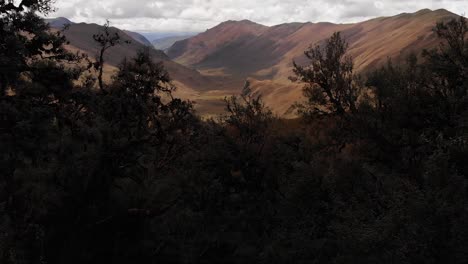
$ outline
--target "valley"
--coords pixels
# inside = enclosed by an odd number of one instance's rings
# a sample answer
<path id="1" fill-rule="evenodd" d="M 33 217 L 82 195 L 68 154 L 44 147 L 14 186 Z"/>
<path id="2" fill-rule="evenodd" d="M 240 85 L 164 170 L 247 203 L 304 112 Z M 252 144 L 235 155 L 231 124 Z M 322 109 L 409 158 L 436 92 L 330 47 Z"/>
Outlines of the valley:
<path id="1" fill-rule="evenodd" d="M 437 40 L 432 30 L 435 24 L 440 21 L 445 21 L 458 16 L 444 9 L 434 10 L 425 9 L 414 13 L 405 13 L 389 17 L 381 17 L 353 24 L 313 23 L 289 23 L 272 26 L 266 26 L 246 20 L 238 21 L 226 21 L 200 34 L 177 41 L 164 52 L 154 49 L 152 53 L 154 60 L 163 62 L 178 88 L 176 95 L 193 101 L 199 114 L 206 116 L 215 116 L 224 112 L 223 98 L 239 93 L 245 81 L 249 80 L 254 91 L 262 95 L 267 106 L 280 116 L 293 117 L 288 112 L 289 106 L 302 99 L 302 85 L 291 82 L 293 60 L 300 65 L 306 64 L 307 60 L 303 53 L 310 46 L 319 45 L 333 33 L 339 31 L 349 43 L 348 55 L 353 58 L 356 72 L 364 75 L 369 71 L 386 64 L 389 59 L 395 62 L 402 62 L 411 52 L 419 55 L 422 50 L 436 47 Z M 92 57 L 97 51 L 91 35 L 100 30 L 100 26 L 95 24 L 73 23 L 65 33 L 70 42 L 70 48 L 82 51 Z M 114 69 L 123 58 L 133 56 L 137 50 L 152 43 L 139 33 L 118 30 L 126 40 L 133 40 L 131 44 L 113 47 L 107 54 L 108 74 Z M 63 25 L 64 21 L 52 21 L 53 26 Z"/>

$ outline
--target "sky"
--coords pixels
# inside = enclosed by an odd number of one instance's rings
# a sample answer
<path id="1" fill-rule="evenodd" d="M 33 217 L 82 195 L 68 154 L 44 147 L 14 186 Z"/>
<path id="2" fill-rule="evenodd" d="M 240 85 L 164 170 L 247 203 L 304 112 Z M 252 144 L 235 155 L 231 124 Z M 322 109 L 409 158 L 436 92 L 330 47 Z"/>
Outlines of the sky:
<path id="1" fill-rule="evenodd" d="M 227 20 L 241 20 L 246 19 L 268 26 L 291 22 L 321 22 L 348 23 L 361 21 L 381 16 L 391 16 L 406 12 L 415 12 L 421 9 L 428 8 L 433 10 L 443 8 L 460 15 L 466 15 L 468 11 L 468 0 L 382 0 L 378 1 L 362 0 L 103 0 L 56 0 L 55 6 L 58 10 L 48 17 L 65 17 L 74 22 L 81 22 L 102 24 L 108 18 L 113 26 L 123 29 L 141 32 L 201 32 Z"/>

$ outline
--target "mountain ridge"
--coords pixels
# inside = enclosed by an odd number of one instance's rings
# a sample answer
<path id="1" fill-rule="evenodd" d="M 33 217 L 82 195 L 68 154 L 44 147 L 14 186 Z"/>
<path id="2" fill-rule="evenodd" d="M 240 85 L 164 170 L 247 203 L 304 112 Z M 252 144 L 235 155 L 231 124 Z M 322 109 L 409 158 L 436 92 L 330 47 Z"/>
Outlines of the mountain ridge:
<path id="1" fill-rule="evenodd" d="M 444 9 L 431 10 L 425 9 L 413 13 L 404 13 L 393 16 L 379 17 L 356 23 L 338 24 L 327 22 L 299 22 L 287 23 L 271 26 L 265 26 L 248 20 L 234 21 L 226 21 L 198 35 L 183 41 L 176 42 L 167 52 L 168 56 L 175 61 L 206 74 L 222 75 L 227 79 L 237 79 L 238 83 L 242 80 L 249 79 L 255 91 L 263 94 L 267 105 L 274 109 L 279 114 L 283 114 L 286 109 L 301 97 L 302 91 L 301 87 L 288 81 L 292 74 L 293 61 L 302 64 L 308 62 L 303 53 L 308 47 L 321 44 L 335 32 L 340 31 L 349 44 L 348 54 L 354 59 L 356 72 L 365 73 L 385 64 L 389 58 L 397 62 L 402 62 L 407 55 L 438 46 L 439 41 L 432 30 L 437 22 L 454 18 L 459 16 Z M 279 102 L 278 94 L 283 97 Z M 285 105 L 286 100 L 289 106 Z"/>
<path id="2" fill-rule="evenodd" d="M 173 36 L 165 37 L 157 39 L 155 39 L 150 43 L 157 49 L 162 50 L 166 52 L 175 42 L 187 39 L 197 34 L 191 34 L 189 35 Z"/>
<path id="3" fill-rule="evenodd" d="M 54 28 L 62 28 L 66 25 L 68 25 L 75 24 L 75 23 L 71 21 L 67 18 L 63 17 L 58 17 L 56 18 L 48 18 L 44 20 L 48 23 L 49 23 L 50 26 Z"/>
<path id="4" fill-rule="evenodd" d="M 379 17 L 356 23 L 337 24 L 328 22 L 293 22 L 267 26 L 248 20 L 235 21 L 231 20 L 223 22 L 199 34 L 174 43 L 165 53 L 161 51 L 152 51 L 158 59 L 164 62 L 186 99 L 194 100 L 200 109 L 209 114 L 221 113 L 224 108 L 220 100 L 226 96 L 238 93 L 246 79 L 249 79 L 253 90 L 263 95 L 266 105 L 273 109 L 276 114 L 283 115 L 292 104 L 302 98 L 302 85 L 290 82 L 289 77 L 293 75 L 292 68 L 293 61 L 299 64 L 307 63 L 304 52 L 309 46 L 320 45 L 336 31 L 340 31 L 349 44 L 348 55 L 353 56 L 356 72 L 365 73 L 386 63 L 389 58 L 396 62 L 401 62 L 410 53 L 437 47 L 438 40 L 432 30 L 437 22 L 460 17 L 444 9 L 431 10 L 425 9 L 413 13 L 403 13 L 393 16 Z M 92 41 L 90 32 L 96 33 L 100 25 L 79 23 L 71 26 L 66 35 L 77 48 L 93 54 L 95 48 L 89 46 Z M 134 42 L 131 46 L 117 47 L 110 52 L 106 61 L 115 67 L 124 56 L 131 57 L 143 44 Z M 86 34 L 76 29 L 89 27 Z M 123 32 L 129 38 L 130 34 Z"/>
<path id="5" fill-rule="evenodd" d="M 175 95 L 184 99 L 194 100 L 200 97 L 200 94 L 207 90 L 213 90 L 221 86 L 218 78 L 210 76 L 205 76 L 196 70 L 192 68 L 184 66 L 173 61 L 162 51 L 147 46 L 140 42 L 135 40 L 127 32 L 111 26 L 110 30 L 119 34 L 122 41 L 129 41 L 128 44 L 117 45 L 107 50 L 105 54 L 105 79 L 110 80 L 110 77 L 114 74 L 122 60 L 126 58 L 131 58 L 135 56 L 138 50 L 148 49 L 152 57 L 155 62 L 162 62 L 169 73 L 173 81 L 177 88 Z M 80 52 L 88 55 L 90 59 L 94 59 L 98 53 L 99 49 L 99 45 L 93 40 L 93 35 L 103 31 L 103 26 L 93 23 L 72 23 L 63 33 L 70 44 L 65 46 L 66 49 L 75 52 Z M 210 103 L 202 105 L 203 109 L 209 109 L 206 111 L 211 112 Z M 52 27 L 52 30 L 62 30 L 62 27 Z"/>
<path id="6" fill-rule="evenodd" d="M 127 30 L 123 30 L 123 32 L 124 32 L 131 37 L 136 41 L 137 41 L 142 44 L 146 46 L 150 46 L 152 45 L 150 41 L 144 36 L 139 33 Z"/>

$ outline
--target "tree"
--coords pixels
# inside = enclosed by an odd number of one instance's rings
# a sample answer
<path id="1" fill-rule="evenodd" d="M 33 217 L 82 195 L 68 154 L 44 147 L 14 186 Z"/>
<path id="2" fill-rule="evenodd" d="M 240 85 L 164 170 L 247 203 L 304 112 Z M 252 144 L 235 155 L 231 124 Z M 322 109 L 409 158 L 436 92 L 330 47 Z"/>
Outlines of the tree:
<path id="1" fill-rule="evenodd" d="M 0 262 L 5 263 L 30 262 L 39 261 L 45 257 L 45 251 L 43 245 L 47 239 L 47 225 L 44 221 L 51 212 L 51 204 L 60 204 L 61 191 L 56 182 L 58 177 L 56 173 L 60 168 L 56 161 L 62 148 L 56 139 L 62 138 L 63 132 L 61 125 L 65 108 L 71 112 L 80 112 L 69 99 L 74 87 L 74 83 L 84 69 L 78 65 L 82 55 L 67 52 L 63 47 L 66 41 L 61 32 L 52 33 L 48 26 L 37 14 L 46 14 L 52 10 L 51 1 L 0 1 L 0 149 L 0 205 L 0 227 L 2 235 L 0 249 Z"/>
<path id="2" fill-rule="evenodd" d="M 11 85 L 17 84 L 24 79 L 22 73 L 34 71 L 35 67 L 40 65 L 34 63 L 40 60 L 46 60 L 60 62 L 70 62 L 79 60 L 82 56 L 68 52 L 62 47 L 67 41 L 60 31 L 56 33 L 52 33 L 48 31 L 49 27 L 35 12 L 45 14 L 53 10 L 49 0 L 34 0 L 32 1 L 0 1 L 0 35 L 2 36 L 0 50 L 0 91 L 3 96 L 7 89 L 11 89 Z"/>
<path id="3" fill-rule="evenodd" d="M 459 19 L 453 19 L 448 22 L 439 22 L 433 30 L 441 40 L 439 48 L 434 50 L 424 51 L 423 54 L 428 60 L 428 66 L 434 76 L 438 81 L 437 86 L 439 95 L 445 97 L 453 96 L 458 97 L 466 96 L 468 91 L 466 80 L 468 79 L 468 23 L 466 18 L 461 16 Z"/>
<path id="4" fill-rule="evenodd" d="M 153 62 L 149 48 L 138 52 L 134 58 L 124 59 L 120 65 L 110 84 L 104 86 L 106 93 L 95 92 L 86 104 L 86 115 L 91 119 L 89 124 L 78 123 L 82 131 L 70 139 L 81 148 L 73 154 L 62 157 L 63 163 L 67 165 L 67 189 L 73 190 L 69 205 L 77 204 L 81 205 L 66 218 L 79 219 L 74 223 L 83 230 L 80 236 L 73 236 L 74 232 L 68 225 L 64 225 L 62 232 L 70 234 L 70 244 L 76 245 L 72 248 L 57 246 L 62 258 L 72 256 L 78 262 L 85 262 L 88 258 L 105 261 L 110 253 L 116 258 L 115 263 L 126 263 L 131 260 L 149 261 L 152 254 L 146 243 L 158 240 L 152 234 L 153 224 L 180 202 L 180 195 L 174 188 L 173 195 L 161 197 L 159 191 L 166 183 L 176 181 L 179 160 L 190 147 L 199 120 L 193 115 L 191 103 L 171 97 L 175 88 L 162 64 Z M 51 258 L 60 255 L 51 253 Z M 58 243 L 59 237 L 53 240 Z"/>
<path id="5" fill-rule="evenodd" d="M 111 142 L 119 144 L 111 148 L 119 150 L 115 152 L 120 158 L 113 157 L 114 162 L 122 162 L 119 167 L 137 166 L 139 158 L 149 155 L 146 160 L 152 162 L 154 173 L 163 169 L 173 161 L 179 155 L 184 142 L 188 142 L 191 138 L 186 135 L 190 134 L 196 120 L 192 112 L 192 106 L 190 102 L 181 100 L 172 96 L 175 87 L 172 83 L 168 73 L 164 68 L 162 62 L 155 63 L 150 55 L 150 48 L 138 52 L 135 58 L 123 61 L 109 88 L 109 95 L 104 97 L 99 110 L 106 124 L 111 126 L 108 131 L 112 133 Z M 133 150 L 137 151 L 133 155 L 128 152 Z M 156 153 L 166 153 L 160 156 Z M 131 165 L 131 161 L 136 163 Z"/>
<path id="6" fill-rule="evenodd" d="M 231 126 L 237 130 L 239 138 L 242 140 L 244 145 L 249 145 L 263 142 L 265 139 L 265 133 L 273 120 L 273 116 L 271 110 L 264 106 L 261 95 L 257 94 L 253 94 L 250 86 L 250 82 L 246 81 L 241 93 L 240 96 L 233 96 L 229 98 L 225 98 L 226 108 L 228 115 L 225 121 L 228 126 Z"/>
<path id="7" fill-rule="evenodd" d="M 306 83 L 305 94 L 309 100 L 300 111 L 327 125 L 308 123 L 304 126 L 327 136 L 316 137 L 294 120 L 276 119 L 247 81 L 240 95 L 225 99 L 227 113 L 218 121 L 201 121 L 194 113 L 191 103 L 174 97 L 175 87 L 163 63 L 154 61 L 148 48 L 123 61 L 109 83 L 100 82 L 98 90 L 92 82 L 79 81 L 84 68 L 80 67 L 79 54 L 68 54 L 62 46 L 66 41 L 60 34 L 50 33 L 46 24 L 31 11 L 50 10 L 49 1 L 0 1 L 0 63 L 11 66 L 10 71 L 1 71 L 0 118 L 0 263 L 12 264 L 19 263 L 219 263 L 467 263 L 468 233 L 468 166 L 466 160 L 468 153 L 466 74 L 466 23 L 462 20 L 439 24 L 435 29 L 445 42 L 439 49 L 427 52 L 422 62 L 411 55 L 403 65 L 391 62 L 369 75 L 365 93 L 360 94 L 360 78 L 353 73 L 352 61 L 346 56 L 347 45 L 336 32 L 322 49 L 319 45 L 307 51 L 311 65 L 295 68 L 299 80 Z M 120 39 L 105 29 L 94 37 L 101 45 L 101 59 L 96 59 L 96 73 L 101 78 L 105 52 Z M 348 143 L 344 149 L 328 148 L 330 143 Z"/>
<path id="8" fill-rule="evenodd" d="M 305 56 L 309 59 L 309 65 L 305 66 L 299 66 L 294 61 L 294 72 L 298 80 L 305 83 L 304 91 L 304 95 L 307 99 L 306 105 L 299 105 L 299 110 L 301 114 L 322 115 L 326 115 L 330 114 L 343 115 L 348 112 L 355 113 L 357 109 L 356 104 L 360 89 L 359 77 L 353 73 L 353 63 L 351 57 L 345 55 L 349 46 L 342 38 L 340 32 L 332 34 L 331 38 L 325 41 L 325 48 L 318 45 L 310 48 L 304 52 Z"/>
<path id="9" fill-rule="evenodd" d="M 252 187 L 254 192 L 261 192 L 266 180 L 266 175 L 264 175 L 264 164 L 262 164 L 262 158 L 265 153 L 265 145 L 268 144 L 271 134 L 271 126 L 274 120 L 271 110 L 264 105 L 260 94 L 256 94 L 252 92 L 249 81 L 246 81 L 240 96 L 233 96 L 229 98 L 225 98 L 227 114 L 224 120 L 226 127 L 227 125 L 228 132 L 232 133 L 230 137 L 234 140 L 231 150 L 235 159 L 231 173 L 233 177 L 243 178 Z"/>
<path id="10" fill-rule="evenodd" d="M 395 151 L 407 148 L 427 152 L 429 148 L 435 147 L 441 136 L 449 138 L 461 133 L 457 132 L 452 128 L 460 126 L 466 109 L 468 72 L 466 67 L 468 42 L 466 38 L 467 30 L 466 19 L 462 17 L 448 22 L 438 23 L 434 29 L 441 40 L 440 46 L 436 49 L 423 52 L 424 62 L 417 61 L 416 55 L 410 56 L 404 64 L 396 65 L 390 62 L 385 66 L 369 74 L 367 84 L 373 97 L 369 102 L 373 105 L 365 115 L 367 125 L 363 125 L 368 131 L 372 129 L 380 135 L 380 142 L 376 142 L 376 146 L 392 146 L 393 150 L 381 149 L 392 159 L 400 156 Z M 419 156 L 417 162 L 424 158 L 414 153 L 415 158 Z M 407 166 L 415 167 L 414 161 Z"/>
<path id="11" fill-rule="evenodd" d="M 117 31 L 110 27 L 110 23 L 108 20 L 103 26 L 102 32 L 93 35 L 93 39 L 100 45 L 99 53 L 94 66 L 98 73 L 98 80 L 99 88 L 101 92 L 105 92 L 104 88 L 103 79 L 103 72 L 105 60 L 104 56 L 106 51 L 111 48 L 115 46 L 123 43 L 128 44 L 131 42 L 127 41 L 122 41 L 120 36 Z"/>

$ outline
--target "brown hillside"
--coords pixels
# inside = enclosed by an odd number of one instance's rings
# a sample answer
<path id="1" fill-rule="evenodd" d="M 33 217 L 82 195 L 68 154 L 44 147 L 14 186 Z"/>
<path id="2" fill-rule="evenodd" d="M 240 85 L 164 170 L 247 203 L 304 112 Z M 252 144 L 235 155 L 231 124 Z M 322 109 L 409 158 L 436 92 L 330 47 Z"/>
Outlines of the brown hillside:
<path id="1" fill-rule="evenodd" d="M 151 42 L 144 36 L 139 33 L 126 30 L 123 31 L 129 36 L 132 37 L 133 40 L 137 41 L 142 44 L 146 46 L 152 46 Z"/>
<path id="2" fill-rule="evenodd" d="M 217 52 L 226 45 L 230 45 L 231 43 L 235 43 L 239 44 L 261 34 L 263 32 L 268 29 L 268 27 L 246 20 L 241 21 L 230 21 L 224 22 L 217 26 L 203 33 L 188 39 L 176 42 L 168 51 L 168 55 L 172 58 L 179 58 L 175 61 L 188 65 L 194 65 L 204 60 L 208 56 Z"/>
<path id="3" fill-rule="evenodd" d="M 78 23 L 80 24 L 72 24 L 64 33 L 67 39 L 70 43 L 73 46 L 92 56 L 97 54 L 99 46 L 93 39 L 93 35 L 99 33 L 103 27 L 95 24 Z M 122 30 L 115 28 L 111 28 L 112 31 L 117 31 L 123 41 L 130 41 L 130 44 L 126 44 L 118 45 L 108 50 L 105 57 L 106 62 L 113 66 L 118 65 L 125 57 L 129 58 L 134 56 L 138 50 L 144 48 L 143 44 L 135 40 Z M 164 60 L 170 60 L 165 53 L 154 49 L 151 52 L 154 59 L 159 61 Z"/>
<path id="4" fill-rule="evenodd" d="M 368 71 L 385 63 L 388 58 L 398 62 L 411 52 L 420 53 L 422 49 L 435 47 L 439 43 L 431 29 L 437 22 L 455 17 L 456 15 L 445 10 L 430 10 L 426 9 L 413 13 L 406 13 L 390 17 L 383 17 L 353 24 L 313 23 L 289 23 L 268 27 L 246 20 L 225 22 L 196 36 L 177 42 L 167 51 L 168 55 L 158 50 L 151 50 L 156 61 L 163 61 L 179 89 L 177 96 L 195 101 L 199 112 L 204 115 L 222 114 L 224 107 L 222 99 L 227 96 L 238 93 L 246 79 L 250 78 L 253 90 L 262 94 L 267 105 L 280 115 L 284 115 L 291 105 L 302 98 L 302 85 L 289 82 L 288 77 L 292 75 L 292 61 L 302 64 L 307 62 L 303 52 L 311 45 L 320 44 L 335 32 L 340 30 L 349 43 L 349 53 L 354 59 L 356 71 L 364 74 Z M 79 23 L 71 25 L 65 33 L 71 44 L 70 49 L 82 51 L 94 57 L 98 49 L 91 36 L 101 29 L 100 25 Z M 105 59 L 109 66 L 106 71 L 109 76 L 121 60 L 135 55 L 144 45 L 136 40 L 128 45 L 118 46 L 109 50 Z M 124 32 L 119 30 L 124 40 L 134 39 Z M 61 20 L 57 24 L 64 24 Z"/>
<path id="5" fill-rule="evenodd" d="M 197 103 L 196 106 L 201 109 L 207 109 L 208 113 L 201 111 L 199 113 L 203 115 L 215 112 L 219 113 L 223 108 L 212 109 L 209 102 L 205 107 L 204 91 L 211 91 L 223 86 L 221 82 L 222 78 L 215 76 L 205 76 L 196 70 L 171 61 L 165 53 L 159 50 L 154 49 L 150 49 L 151 54 L 156 62 L 163 62 L 171 77 L 178 88 L 176 92 L 176 96 L 194 101 L 200 100 L 201 103 Z M 93 59 L 98 52 L 98 45 L 94 41 L 92 36 L 102 30 L 102 26 L 95 24 L 78 23 L 80 24 L 72 24 L 64 33 L 70 43 L 67 48 L 73 51 L 79 51 L 89 55 Z M 136 55 L 137 51 L 143 49 L 145 45 L 135 40 L 125 32 L 116 28 L 111 29 L 117 31 L 123 40 L 129 40 L 131 44 L 124 44 L 113 47 L 106 52 L 105 61 L 107 66 L 105 68 L 105 79 L 110 81 L 110 76 L 114 73 L 119 63 L 125 58 L 130 58 Z M 224 90 L 229 88 L 224 87 Z"/>
<path id="6" fill-rule="evenodd" d="M 300 64 L 306 62 L 303 52 L 311 45 L 319 44 L 335 32 L 340 30 L 349 43 L 349 53 L 354 59 L 356 71 L 363 73 L 382 65 L 390 58 L 395 61 L 400 61 L 411 52 L 419 53 L 424 49 L 435 47 L 439 41 L 431 30 L 437 22 L 457 16 L 443 9 L 433 11 L 425 9 L 415 13 L 379 18 L 353 24 L 309 23 L 292 23 L 269 27 L 259 25 L 250 21 L 226 22 L 194 37 L 177 43 L 170 49 L 169 56 L 176 61 L 209 74 L 223 76 L 227 79 L 240 80 L 251 78 L 254 89 L 264 95 L 266 103 L 278 113 L 282 115 L 287 108 L 297 100 L 301 98 L 301 87 L 291 83 L 287 78 L 292 75 L 292 62 L 296 60 Z"/>

